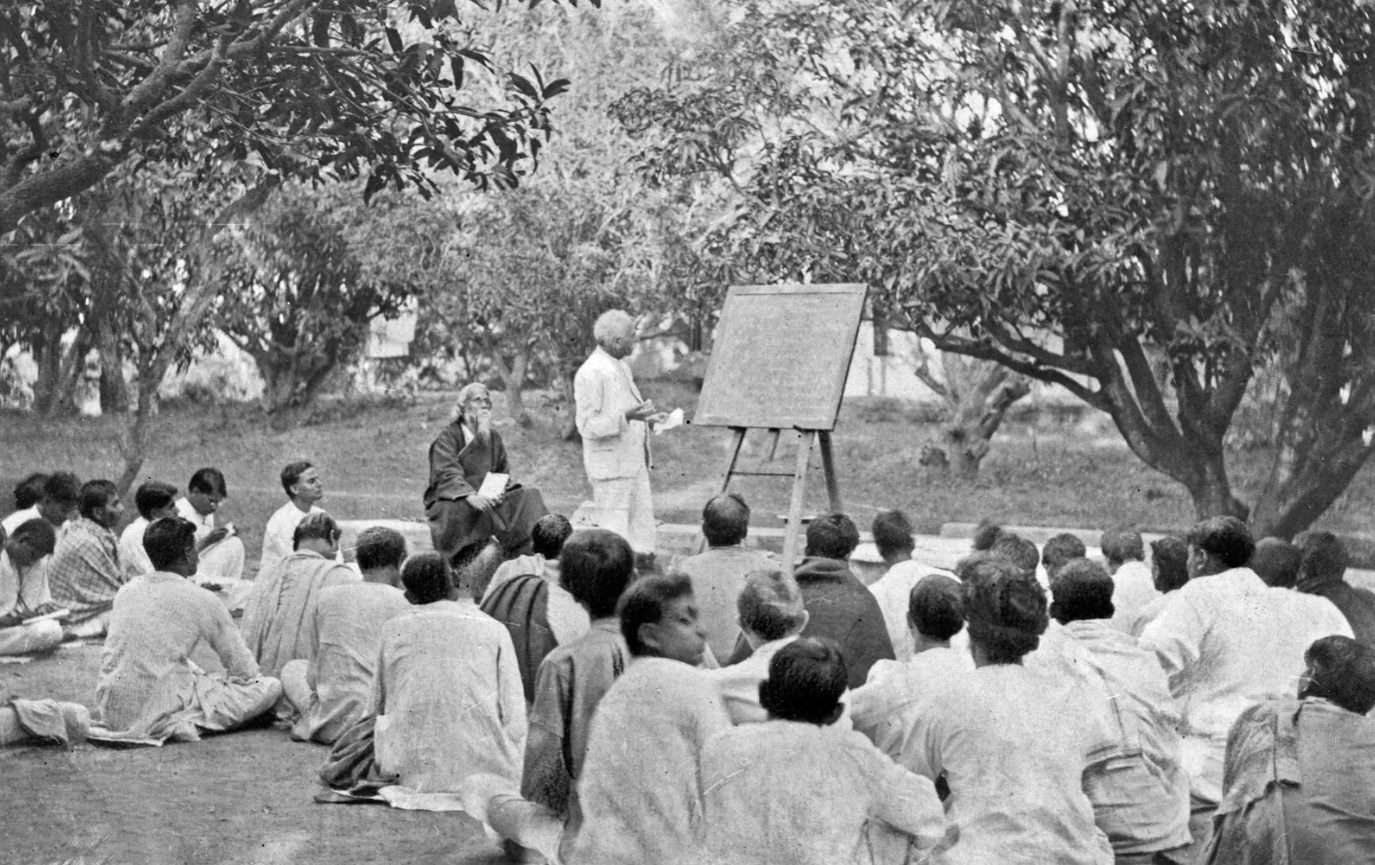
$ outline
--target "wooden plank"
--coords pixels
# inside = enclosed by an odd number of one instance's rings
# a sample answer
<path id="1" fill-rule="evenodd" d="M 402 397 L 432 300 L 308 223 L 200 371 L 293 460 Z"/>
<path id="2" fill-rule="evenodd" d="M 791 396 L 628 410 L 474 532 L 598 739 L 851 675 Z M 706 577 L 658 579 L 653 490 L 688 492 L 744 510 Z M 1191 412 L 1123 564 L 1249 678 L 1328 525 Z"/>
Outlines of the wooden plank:
<path id="1" fill-rule="evenodd" d="M 834 462 L 832 446 L 829 431 L 819 431 L 820 451 L 830 507 L 833 513 L 844 513 Z"/>
<path id="2" fill-rule="evenodd" d="M 801 520 L 811 447 L 817 432 L 808 430 L 799 433 L 800 440 L 797 453 L 793 487 L 783 549 L 783 566 L 788 572 L 792 571 L 796 561 L 797 543 L 801 528 Z"/>

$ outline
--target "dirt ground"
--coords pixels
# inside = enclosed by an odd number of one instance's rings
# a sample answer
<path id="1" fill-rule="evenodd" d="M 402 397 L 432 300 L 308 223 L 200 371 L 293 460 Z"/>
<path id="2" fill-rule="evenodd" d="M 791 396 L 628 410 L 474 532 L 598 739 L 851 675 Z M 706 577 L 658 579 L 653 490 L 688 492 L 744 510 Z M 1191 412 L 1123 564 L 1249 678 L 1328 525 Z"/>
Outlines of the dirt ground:
<path id="1" fill-rule="evenodd" d="M 0 862 L 22 865 L 285 865 L 373 863 L 498 863 L 506 861 L 478 823 L 465 815 L 401 811 L 381 805 L 319 805 L 312 798 L 321 789 L 316 773 L 325 756 L 325 747 L 289 741 L 286 731 L 258 729 L 157 748 L 114 750 L 81 745 L 68 752 L 59 747 L 14 747 L 0 750 Z M 0 666 L 0 696 L 49 697 L 94 705 L 94 688 L 100 661 L 100 644 L 66 647 L 29 663 Z M 209 669 L 216 668 L 212 655 L 194 659 Z"/>

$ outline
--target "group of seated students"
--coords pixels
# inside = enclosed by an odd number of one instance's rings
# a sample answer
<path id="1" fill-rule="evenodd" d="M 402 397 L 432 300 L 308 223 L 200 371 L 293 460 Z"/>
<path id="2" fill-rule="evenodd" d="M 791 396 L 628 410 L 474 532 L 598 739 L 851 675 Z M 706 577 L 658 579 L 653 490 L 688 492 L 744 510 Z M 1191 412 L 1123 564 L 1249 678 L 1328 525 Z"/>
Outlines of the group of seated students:
<path id="1" fill-rule="evenodd" d="M 292 463 L 283 474 L 291 547 L 252 581 L 239 630 L 224 599 L 194 584 L 205 540 L 199 524 L 166 510 L 166 489 L 147 497 L 141 548 L 152 571 L 123 582 L 108 605 L 93 740 L 156 744 L 273 720 L 295 739 L 328 745 L 321 802 L 378 799 L 399 807 L 466 811 L 501 836 L 513 860 L 575 863 L 1092 863 L 1368 862 L 1375 847 L 1375 597 L 1342 581 L 1347 562 L 1339 540 L 1324 531 L 1258 544 L 1236 518 L 1206 519 L 1181 538 L 1156 539 L 1148 566 L 1142 536 L 1129 528 L 1103 533 L 1103 566 L 1069 533 L 1037 544 L 992 524 L 979 527 L 970 553 L 950 572 L 915 562 L 912 524 L 900 511 L 880 512 L 871 529 L 887 570 L 867 587 L 849 565 L 860 535 L 848 515 L 826 514 L 808 523 L 804 557 L 791 574 L 746 544 L 751 512 L 739 494 L 715 496 L 702 511 L 707 550 L 643 575 L 625 538 L 548 514 L 533 526 L 532 552 L 489 570 L 486 558 L 409 552 L 396 531 L 370 527 L 357 537 L 354 568 L 339 561 L 340 526 L 316 505 L 322 489 L 310 464 Z M 79 525 L 58 533 L 89 552 L 118 517 L 119 498 L 94 481 L 78 490 Z M 24 573 L 53 546 L 54 531 L 16 526 L 0 567 Z M 217 652 L 225 672 L 208 673 L 187 660 L 200 642 Z M 63 502 L 37 502 L 43 520 Z M 46 603 L 21 591 L 19 604 Z"/>

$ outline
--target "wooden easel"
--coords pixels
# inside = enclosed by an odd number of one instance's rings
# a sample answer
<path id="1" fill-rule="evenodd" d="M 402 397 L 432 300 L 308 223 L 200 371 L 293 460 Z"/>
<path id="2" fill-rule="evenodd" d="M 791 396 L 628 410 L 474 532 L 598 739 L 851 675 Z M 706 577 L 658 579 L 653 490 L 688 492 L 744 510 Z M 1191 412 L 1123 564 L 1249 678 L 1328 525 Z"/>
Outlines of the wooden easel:
<path id="1" fill-rule="evenodd" d="M 801 526 L 806 482 L 813 444 L 819 442 L 823 470 L 831 512 L 844 512 L 838 485 L 829 430 L 796 430 L 799 441 L 794 470 L 790 473 L 782 471 L 742 470 L 736 467 L 748 427 L 731 427 L 734 436 L 719 493 L 727 493 L 732 478 L 741 476 L 758 477 L 792 477 L 793 483 L 785 535 L 782 559 L 783 566 L 790 572 L 796 561 L 797 542 Z M 768 428 L 770 439 L 768 455 L 763 462 L 770 463 L 775 458 L 782 432 L 781 428 Z"/>

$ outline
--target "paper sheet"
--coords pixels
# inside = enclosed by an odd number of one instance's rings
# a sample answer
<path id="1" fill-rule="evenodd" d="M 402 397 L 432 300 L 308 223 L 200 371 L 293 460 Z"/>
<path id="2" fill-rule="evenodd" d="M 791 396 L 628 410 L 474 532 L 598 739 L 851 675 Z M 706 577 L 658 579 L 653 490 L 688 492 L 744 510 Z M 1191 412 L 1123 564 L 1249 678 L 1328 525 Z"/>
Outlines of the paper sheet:
<path id="1" fill-rule="evenodd" d="M 656 435 L 662 434 L 664 431 L 684 425 L 684 413 L 681 408 L 677 408 L 670 412 L 664 420 L 656 424 L 654 430 Z"/>

